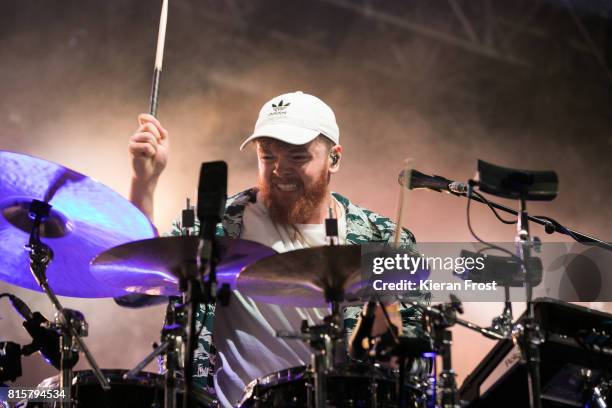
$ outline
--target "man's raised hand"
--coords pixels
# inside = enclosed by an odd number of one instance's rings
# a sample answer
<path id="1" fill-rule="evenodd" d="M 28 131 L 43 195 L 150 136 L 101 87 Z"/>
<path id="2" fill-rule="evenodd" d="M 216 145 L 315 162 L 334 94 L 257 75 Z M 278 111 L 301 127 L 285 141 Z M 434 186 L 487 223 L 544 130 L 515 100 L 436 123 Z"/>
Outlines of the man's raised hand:
<path id="1" fill-rule="evenodd" d="M 154 195 L 157 182 L 168 161 L 169 139 L 168 132 L 155 117 L 149 114 L 140 114 L 138 117 L 139 127 L 129 140 L 129 150 L 132 166 L 132 175 L 129 200 L 153 221 L 154 217 Z"/>
<path id="2" fill-rule="evenodd" d="M 168 158 L 169 141 L 168 132 L 154 116 L 142 113 L 138 117 L 139 126 L 135 132 L 130 138 L 129 143 L 129 149 L 132 165 L 132 177 L 140 182 L 148 183 L 153 182 L 155 183 L 166 166 Z"/>

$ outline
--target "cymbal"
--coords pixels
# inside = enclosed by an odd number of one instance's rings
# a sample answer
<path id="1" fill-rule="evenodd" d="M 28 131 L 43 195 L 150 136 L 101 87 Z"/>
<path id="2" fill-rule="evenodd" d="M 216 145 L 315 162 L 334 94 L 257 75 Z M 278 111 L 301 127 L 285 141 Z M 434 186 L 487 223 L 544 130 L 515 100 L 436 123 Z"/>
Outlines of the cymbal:
<path id="1" fill-rule="evenodd" d="M 47 270 L 47 278 L 52 289 L 59 295 L 86 298 L 99 298 L 125 295 L 126 291 L 102 285 L 89 273 L 89 262 L 97 254 L 107 249 L 125 242 L 156 236 L 156 231 L 146 216 L 122 196 L 95 180 L 65 167 L 39 158 L 13 152 L 0 151 L 0 280 L 21 287 L 41 291 L 29 269 L 29 254 L 24 247 L 28 242 L 33 220 L 28 216 L 30 202 L 35 199 L 49 203 L 52 207 L 50 217 L 41 224 L 40 239 L 53 250 L 54 256 Z"/>
<path id="2" fill-rule="evenodd" d="M 343 246 L 325 246 L 297 250 L 275 255 L 258 261 L 242 270 L 238 276 L 237 287 L 240 292 L 247 295 L 260 302 L 300 307 L 319 307 L 326 306 L 325 292 L 332 296 L 337 295 L 339 291 L 343 291 L 345 300 L 357 300 L 361 279 L 360 268 L 361 246 L 357 245 L 345 245 Z"/>
<path id="3" fill-rule="evenodd" d="M 195 236 L 178 236 L 176 237 L 161 237 L 127 243 L 110 249 L 98 255 L 91 263 L 90 269 L 92 274 L 102 283 L 128 292 L 152 295 L 174 296 L 180 294 L 178 287 L 178 277 L 182 274 L 183 266 L 194 267 L 196 263 L 199 238 Z M 235 289 L 235 277 L 242 268 L 260 259 L 276 254 L 274 250 L 264 245 L 255 242 L 219 236 L 216 240 L 219 258 L 216 271 L 218 283 L 227 283 Z"/>
<path id="4" fill-rule="evenodd" d="M 362 272 L 362 255 L 375 253 L 387 255 L 398 253 L 396 248 L 375 246 L 367 248 L 360 245 L 339 245 L 308 248 L 277 254 L 258 261 L 242 270 L 237 278 L 237 290 L 259 302 L 298 307 L 322 307 L 328 305 L 330 300 L 336 300 L 343 304 L 364 302 L 373 294 L 371 285 L 372 273 Z M 402 276 L 406 279 L 417 281 L 429 275 L 429 271 L 422 270 L 411 276 Z M 410 250 L 398 250 L 404 252 L 415 254 Z"/>

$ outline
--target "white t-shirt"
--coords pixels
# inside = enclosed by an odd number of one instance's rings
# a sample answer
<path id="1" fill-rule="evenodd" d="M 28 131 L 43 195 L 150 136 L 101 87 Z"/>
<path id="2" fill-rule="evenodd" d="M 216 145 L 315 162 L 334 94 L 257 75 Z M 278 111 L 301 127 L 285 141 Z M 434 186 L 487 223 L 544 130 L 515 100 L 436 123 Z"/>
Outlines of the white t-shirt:
<path id="1" fill-rule="evenodd" d="M 289 368 L 309 364 L 311 349 L 300 340 L 289 340 L 276 337 L 276 330 L 299 332 L 302 320 L 308 320 L 309 324 L 318 324 L 328 312 L 324 309 L 286 307 L 255 302 L 250 298 L 234 291 L 228 307 L 217 306 L 215 311 L 214 334 L 214 341 L 217 352 L 217 370 L 215 374 L 215 389 L 220 403 L 225 407 L 235 406 L 242 396 L 245 388 L 251 381 L 269 374 Z M 309 247 L 326 245 L 325 229 L 324 224 L 298 224 L 294 226 L 281 226 L 271 221 L 258 193 L 257 203 L 249 203 L 245 208 L 243 216 L 243 228 L 240 238 L 254 241 L 270 247 L 280 253 Z M 339 244 L 346 244 L 346 215 L 343 206 L 334 199 L 338 222 Z"/>
<path id="2" fill-rule="evenodd" d="M 267 208 L 264 205 L 258 192 L 257 197 L 257 201 L 246 206 L 243 215 L 243 228 L 240 238 L 254 241 L 270 247 L 280 253 L 305 248 L 326 245 L 326 241 L 325 228 L 324 224 L 296 224 L 292 226 L 279 225 L 273 222 L 269 217 Z M 344 208 L 334 197 L 335 207 L 337 210 L 339 241 L 341 244 L 346 242 L 346 220 Z"/>

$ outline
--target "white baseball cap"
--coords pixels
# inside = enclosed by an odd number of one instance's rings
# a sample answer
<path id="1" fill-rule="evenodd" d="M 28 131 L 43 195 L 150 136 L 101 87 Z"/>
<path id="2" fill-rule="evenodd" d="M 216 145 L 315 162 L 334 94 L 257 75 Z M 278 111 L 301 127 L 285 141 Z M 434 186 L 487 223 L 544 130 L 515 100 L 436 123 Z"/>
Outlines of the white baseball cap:
<path id="1" fill-rule="evenodd" d="M 264 137 L 270 137 L 294 145 L 300 145 L 308 143 L 321 134 L 327 137 L 335 144 L 339 144 L 339 130 L 334 113 L 330 107 L 320 99 L 312 95 L 298 91 L 278 96 L 265 103 L 261 109 L 252 135 L 245 140 L 240 147 L 241 151 L 250 142 L 257 138 Z"/>

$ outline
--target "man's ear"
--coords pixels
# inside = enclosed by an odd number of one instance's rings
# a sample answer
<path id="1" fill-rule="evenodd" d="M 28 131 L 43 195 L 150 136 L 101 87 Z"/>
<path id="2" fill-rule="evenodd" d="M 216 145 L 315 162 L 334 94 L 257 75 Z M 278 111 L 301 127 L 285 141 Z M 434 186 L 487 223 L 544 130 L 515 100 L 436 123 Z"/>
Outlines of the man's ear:
<path id="1" fill-rule="evenodd" d="M 331 148 L 329 156 L 330 158 L 330 171 L 331 173 L 335 173 L 339 170 L 341 158 L 342 156 L 342 146 L 340 145 L 336 145 Z"/>

